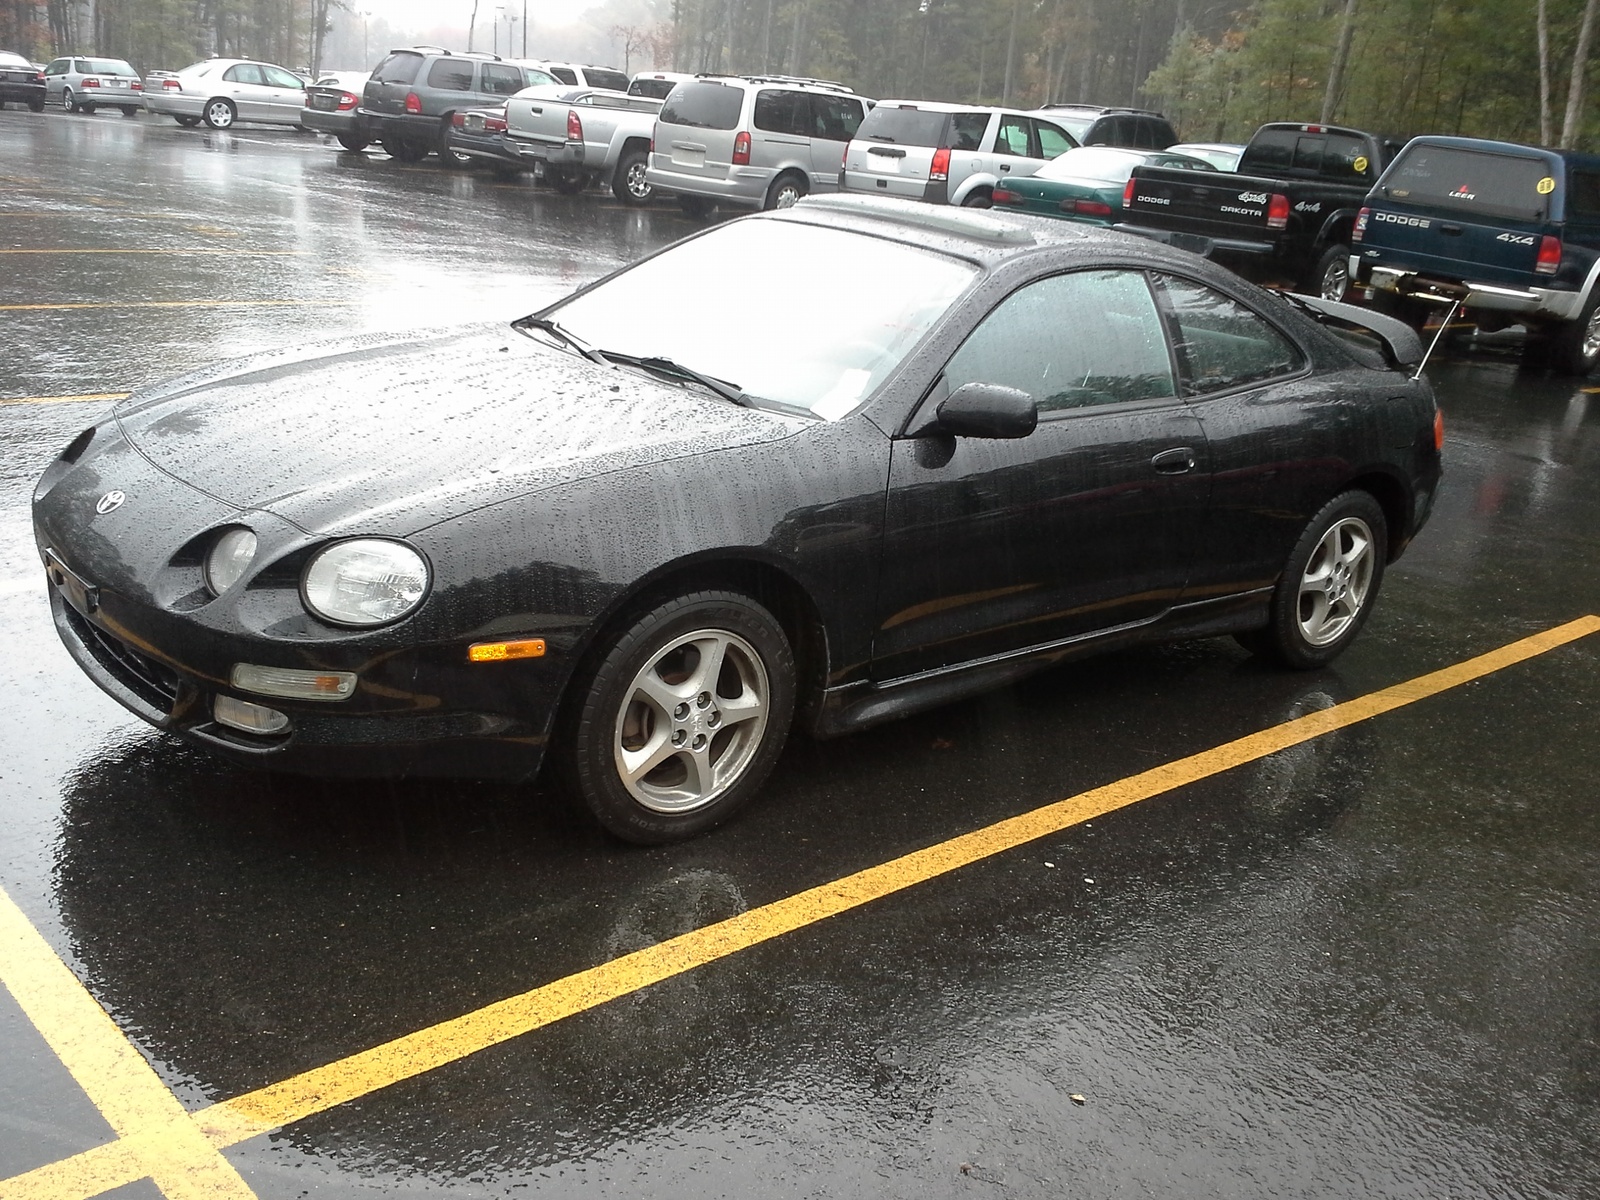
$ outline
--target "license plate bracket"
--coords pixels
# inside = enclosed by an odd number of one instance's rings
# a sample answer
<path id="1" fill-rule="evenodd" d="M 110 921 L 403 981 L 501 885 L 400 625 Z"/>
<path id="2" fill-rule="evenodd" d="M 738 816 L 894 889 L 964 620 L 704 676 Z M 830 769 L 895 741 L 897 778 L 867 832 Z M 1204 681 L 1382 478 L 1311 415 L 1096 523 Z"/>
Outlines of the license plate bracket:
<path id="1" fill-rule="evenodd" d="M 79 575 L 66 565 L 52 549 L 45 549 L 44 554 L 46 570 L 51 581 L 65 596 L 68 602 L 85 615 L 97 612 L 100 605 L 99 588 Z"/>

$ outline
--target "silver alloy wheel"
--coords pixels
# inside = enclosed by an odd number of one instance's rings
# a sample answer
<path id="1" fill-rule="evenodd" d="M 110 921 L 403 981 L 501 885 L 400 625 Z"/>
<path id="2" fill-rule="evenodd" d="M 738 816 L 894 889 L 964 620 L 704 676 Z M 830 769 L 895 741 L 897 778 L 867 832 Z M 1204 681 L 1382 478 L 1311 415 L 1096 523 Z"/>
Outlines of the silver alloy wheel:
<path id="1" fill-rule="evenodd" d="M 1329 264 L 1320 282 L 1319 296 L 1325 300 L 1338 301 L 1343 299 L 1349 286 L 1350 279 L 1347 257 L 1341 256 Z"/>
<path id="2" fill-rule="evenodd" d="M 1315 647 L 1327 646 L 1340 638 L 1361 615 L 1371 590 L 1376 551 L 1372 531 L 1365 521 L 1353 516 L 1338 520 L 1325 532 L 1309 559 L 1301 577 L 1297 605 L 1297 620 L 1300 633 L 1308 644 Z"/>
<path id="3" fill-rule="evenodd" d="M 1588 363 L 1600 360 L 1600 305 L 1590 315 L 1583 332 L 1581 346 L 1581 354 L 1584 361 Z"/>
<path id="4" fill-rule="evenodd" d="M 207 106 L 206 115 L 206 120 L 208 124 L 217 129 L 227 129 L 234 121 L 234 111 L 230 103 L 223 100 L 216 100 Z"/>
<path id="5" fill-rule="evenodd" d="M 774 209 L 781 209 L 792 207 L 805 194 L 800 186 L 792 181 L 785 181 L 777 188 L 774 198 Z"/>
<path id="6" fill-rule="evenodd" d="M 701 629 L 678 636 L 654 653 L 628 685 L 616 718 L 613 737 L 614 763 L 622 784 L 641 805 L 656 813 L 682 814 L 705 807 L 730 789 L 745 773 L 763 742 L 770 705 L 770 690 L 766 667 L 749 641 L 727 630 Z"/>
<path id="7" fill-rule="evenodd" d="M 653 191 L 653 187 L 647 180 L 647 163 L 641 160 L 631 164 L 625 173 L 624 184 L 628 193 L 636 199 L 641 201 L 649 199 Z"/>

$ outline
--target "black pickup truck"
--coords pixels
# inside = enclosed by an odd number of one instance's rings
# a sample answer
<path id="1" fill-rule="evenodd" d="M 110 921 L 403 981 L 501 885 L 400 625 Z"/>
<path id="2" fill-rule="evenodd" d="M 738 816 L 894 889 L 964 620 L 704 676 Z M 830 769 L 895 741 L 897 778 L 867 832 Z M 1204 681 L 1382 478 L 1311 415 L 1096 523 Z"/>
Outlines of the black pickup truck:
<path id="1" fill-rule="evenodd" d="M 1349 284 L 1350 231 L 1368 191 L 1405 142 L 1357 130 L 1311 124 L 1271 123 L 1259 128 L 1242 153 L 1237 173 L 1203 173 L 1145 166 L 1135 168 L 1124 195 L 1124 220 L 1115 227 L 1213 258 L 1256 282 L 1285 285 L 1338 301 Z"/>

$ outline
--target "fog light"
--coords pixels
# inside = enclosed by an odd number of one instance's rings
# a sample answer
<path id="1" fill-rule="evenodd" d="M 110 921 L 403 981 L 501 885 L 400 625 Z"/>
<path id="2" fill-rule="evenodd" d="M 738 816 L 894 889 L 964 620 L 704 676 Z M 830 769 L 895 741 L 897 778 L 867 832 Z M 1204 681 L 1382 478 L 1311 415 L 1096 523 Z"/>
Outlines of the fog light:
<path id="1" fill-rule="evenodd" d="M 238 689 L 283 698 L 329 701 L 343 700 L 353 693 L 357 677 L 353 672 L 327 672 L 273 667 L 240 663 L 234 665 L 231 675 L 232 686 Z"/>
<path id="2" fill-rule="evenodd" d="M 287 715 L 276 710 L 226 696 L 218 695 L 213 701 L 213 716 L 218 723 L 251 734 L 277 734 L 288 728 L 289 720 Z"/>

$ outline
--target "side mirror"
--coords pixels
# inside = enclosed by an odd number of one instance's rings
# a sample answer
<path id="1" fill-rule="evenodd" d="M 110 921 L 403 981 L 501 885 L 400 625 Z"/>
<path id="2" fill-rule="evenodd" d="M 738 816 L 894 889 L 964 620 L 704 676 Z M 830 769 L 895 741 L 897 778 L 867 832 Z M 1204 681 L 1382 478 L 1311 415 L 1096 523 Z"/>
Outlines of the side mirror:
<path id="1" fill-rule="evenodd" d="M 994 384 L 974 382 L 963 385 L 939 403 L 936 409 L 938 430 L 955 436 L 997 439 L 1018 439 L 1030 435 L 1037 426 L 1038 411 L 1035 399 L 1025 391 Z"/>

